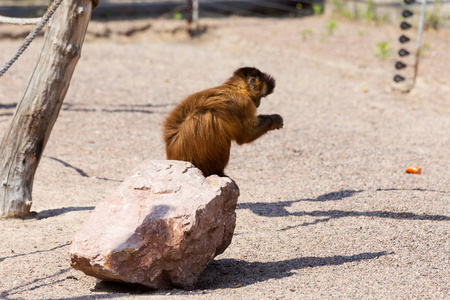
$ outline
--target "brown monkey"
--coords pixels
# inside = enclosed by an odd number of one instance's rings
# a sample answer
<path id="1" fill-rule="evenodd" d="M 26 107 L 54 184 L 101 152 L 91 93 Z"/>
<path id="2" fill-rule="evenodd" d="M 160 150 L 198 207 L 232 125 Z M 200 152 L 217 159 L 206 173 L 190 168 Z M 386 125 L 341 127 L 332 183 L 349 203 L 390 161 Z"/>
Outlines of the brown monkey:
<path id="1" fill-rule="evenodd" d="M 163 124 L 163 134 L 166 147 L 167 159 L 189 161 L 203 172 L 205 176 L 216 174 L 224 177 L 224 170 L 229 160 L 231 141 L 236 141 L 238 145 L 251 142 L 258 138 L 270 130 L 283 128 L 283 118 L 279 115 L 256 115 L 256 109 L 260 104 L 261 98 L 273 93 L 275 85 L 275 79 L 269 75 L 262 72 L 255 68 L 246 67 L 239 69 L 222 85 L 192 94 L 183 100 L 171 113 Z"/>

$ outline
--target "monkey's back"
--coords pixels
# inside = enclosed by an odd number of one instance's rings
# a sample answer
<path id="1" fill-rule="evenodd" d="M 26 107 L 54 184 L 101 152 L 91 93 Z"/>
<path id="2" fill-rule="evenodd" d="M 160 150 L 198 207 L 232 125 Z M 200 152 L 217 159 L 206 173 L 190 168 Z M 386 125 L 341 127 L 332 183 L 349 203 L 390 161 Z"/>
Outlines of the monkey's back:
<path id="1" fill-rule="evenodd" d="M 256 110 L 248 98 L 238 93 L 227 92 L 223 87 L 217 87 L 193 94 L 184 99 L 171 113 L 163 125 L 163 130 L 167 159 L 187 161 L 192 163 L 203 172 L 205 176 L 216 174 L 223 176 L 223 171 L 229 160 L 231 141 L 251 127 L 243 124 L 241 120 L 248 120 L 245 115 L 254 115 Z"/>

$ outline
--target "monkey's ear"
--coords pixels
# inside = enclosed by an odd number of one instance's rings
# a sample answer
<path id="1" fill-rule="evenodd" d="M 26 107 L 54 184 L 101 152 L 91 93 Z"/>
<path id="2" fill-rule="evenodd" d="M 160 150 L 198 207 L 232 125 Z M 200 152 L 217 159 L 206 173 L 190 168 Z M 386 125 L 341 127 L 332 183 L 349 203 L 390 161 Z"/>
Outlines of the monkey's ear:
<path id="1" fill-rule="evenodd" d="M 255 77 L 249 77 L 248 80 L 248 85 L 250 89 L 252 92 L 253 93 L 257 93 L 257 88 L 256 86 L 257 82 L 257 78 Z"/>

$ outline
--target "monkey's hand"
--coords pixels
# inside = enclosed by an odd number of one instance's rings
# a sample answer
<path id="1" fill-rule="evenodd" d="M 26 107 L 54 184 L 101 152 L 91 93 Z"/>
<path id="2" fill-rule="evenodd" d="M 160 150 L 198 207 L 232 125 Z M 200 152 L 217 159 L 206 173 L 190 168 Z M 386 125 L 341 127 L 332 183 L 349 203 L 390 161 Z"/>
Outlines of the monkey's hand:
<path id="1" fill-rule="evenodd" d="M 269 123 L 269 130 L 282 129 L 284 124 L 283 119 L 280 115 L 276 114 L 272 114 L 274 115 L 258 115 L 258 119 L 260 123 Z"/>

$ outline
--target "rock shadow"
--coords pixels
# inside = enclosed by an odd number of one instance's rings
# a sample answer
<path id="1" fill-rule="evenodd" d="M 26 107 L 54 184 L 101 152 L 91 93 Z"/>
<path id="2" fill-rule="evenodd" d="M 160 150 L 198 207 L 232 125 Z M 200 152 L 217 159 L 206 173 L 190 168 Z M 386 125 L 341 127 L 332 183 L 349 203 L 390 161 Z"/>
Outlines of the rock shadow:
<path id="1" fill-rule="evenodd" d="M 151 294 L 157 292 L 157 290 L 153 290 L 149 288 L 143 287 L 145 286 L 134 285 L 126 283 L 110 281 L 98 280 L 92 291 L 95 292 L 106 292 L 110 293 L 129 294 L 133 295 L 146 294 Z"/>
<path id="2" fill-rule="evenodd" d="M 211 290 L 241 287 L 273 279 L 281 279 L 295 275 L 295 270 L 299 270 L 307 268 L 314 268 L 324 266 L 334 266 L 349 263 L 376 259 L 383 256 L 395 254 L 392 252 L 381 251 L 377 252 L 368 252 L 347 256 L 339 255 L 327 257 L 305 257 L 273 262 L 249 262 L 244 260 L 230 259 L 221 259 L 210 262 L 200 276 L 194 290 L 202 290 L 206 291 Z M 101 292 L 106 291 L 112 293 L 143 294 L 159 294 L 165 290 L 154 290 L 142 287 L 116 282 L 98 281 L 95 287 L 95 291 Z"/>
<path id="3" fill-rule="evenodd" d="M 266 281 L 272 279 L 281 279 L 295 275 L 295 270 L 299 270 L 307 268 L 314 268 L 324 266 L 332 266 L 341 265 L 346 263 L 357 262 L 376 259 L 382 256 L 395 254 L 384 251 L 379 252 L 368 252 L 347 256 L 339 255 L 327 257 L 304 257 L 273 262 L 250 262 L 242 260 L 230 259 L 221 259 L 213 261 L 209 264 L 200 276 L 196 286 L 197 289 L 211 290 L 237 287 L 244 286 Z"/>

